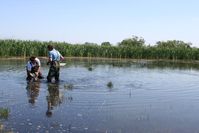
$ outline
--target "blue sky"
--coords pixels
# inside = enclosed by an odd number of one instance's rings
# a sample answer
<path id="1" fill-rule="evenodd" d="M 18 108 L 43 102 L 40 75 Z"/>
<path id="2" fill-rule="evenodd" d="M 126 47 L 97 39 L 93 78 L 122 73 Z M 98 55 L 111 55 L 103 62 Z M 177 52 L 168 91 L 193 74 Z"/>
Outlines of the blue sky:
<path id="1" fill-rule="evenodd" d="M 134 35 L 145 38 L 147 44 L 153 44 L 158 41 L 174 40 L 181 40 L 187 42 L 192 42 L 194 47 L 195 46 L 199 47 L 199 0 L 0 0 L 0 39 L 16 39 L 33 40 L 50 41 L 48 40 L 57 41 L 65 41 L 71 43 L 75 43 L 94 42 L 100 44 L 101 42 L 108 41 L 114 44 Z"/>

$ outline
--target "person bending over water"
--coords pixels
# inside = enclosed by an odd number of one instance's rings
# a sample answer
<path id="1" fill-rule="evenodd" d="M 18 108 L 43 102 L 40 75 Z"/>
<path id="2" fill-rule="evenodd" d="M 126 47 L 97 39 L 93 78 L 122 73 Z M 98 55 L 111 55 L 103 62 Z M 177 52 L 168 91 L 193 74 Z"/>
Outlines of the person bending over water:
<path id="1" fill-rule="evenodd" d="M 27 78 L 26 79 L 30 81 L 30 80 L 34 79 L 32 80 L 37 80 L 38 78 L 41 79 L 43 78 L 40 68 L 41 68 L 41 64 L 39 59 L 37 57 L 31 56 L 28 62 L 27 63 L 26 68 L 27 74 Z"/>

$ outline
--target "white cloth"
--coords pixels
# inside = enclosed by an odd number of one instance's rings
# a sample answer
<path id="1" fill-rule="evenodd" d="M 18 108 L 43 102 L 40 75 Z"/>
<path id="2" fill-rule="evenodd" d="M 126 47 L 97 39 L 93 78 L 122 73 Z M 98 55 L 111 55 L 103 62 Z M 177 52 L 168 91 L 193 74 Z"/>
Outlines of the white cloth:
<path id="1" fill-rule="evenodd" d="M 40 66 L 39 67 L 41 66 L 40 60 L 37 58 L 35 58 L 35 62 L 36 61 L 34 64 L 30 61 L 29 60 L 26 66 L 26 69 L 29 71 L 31 71 L 32 68 L 36 66 Z"/>
<path id="2" fill-rule="evenodd" d="M 36 61 L 39 67 L 41 66 L 40 60 L 37 58 L 35 58 Z"/>

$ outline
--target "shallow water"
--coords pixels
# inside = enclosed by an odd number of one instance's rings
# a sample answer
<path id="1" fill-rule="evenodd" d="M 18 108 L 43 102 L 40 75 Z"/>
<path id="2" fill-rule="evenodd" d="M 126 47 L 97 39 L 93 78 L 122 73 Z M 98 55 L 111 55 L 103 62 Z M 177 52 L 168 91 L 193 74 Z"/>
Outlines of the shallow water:
<path id="1" fill-rule="evenodd" d="M 100 60 L 96 61 L 80 60 L 67 60 L 67 65 L 61 68 L 60 83 L 46 83 L 45 79 L 39 82 L 27 83 L 26 81 L 25 60 L 4 60 L 0 59 L 0 108 L 8 108 L 10 112 L 8 119 L 0 119 L 0 126 L 4 127 L 0 131 L 27 132 L 60 132 L 77 133 L 81 132 L 90 133 L 130 133 L 134 132 L 139 133 L 174 133 L 178 132 L 182 133 L 199 132 L 198 124 L 199 120 L 198 111 L 199 113 L 199 68 L 197 64 L 192 64 L 169 62 L 158 62 L 140 61 L 136 62 L 130 61 L 108 61 Z M 42 71 L 45 77 L 48 72 L 48 68 L 42 59 Z M 108 82 L 112 82 L 113 87 L 107 87 Z"/>

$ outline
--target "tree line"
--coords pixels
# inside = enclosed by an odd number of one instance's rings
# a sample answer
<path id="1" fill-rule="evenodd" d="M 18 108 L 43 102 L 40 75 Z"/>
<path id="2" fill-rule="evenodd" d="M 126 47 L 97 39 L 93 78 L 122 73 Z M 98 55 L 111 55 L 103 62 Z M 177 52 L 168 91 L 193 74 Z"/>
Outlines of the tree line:
<path id="1" fill-rule="evenodd" d="M 83 44 L 72 44 L 64 42 L 55 42 L 49 41 L 50 42 L 23 40 L 0 39 L 0 57 L 28 57 L 33 55 L 36 56 L 47 56 L 47 45 L 51 44 L 58 50 L 62 53 L 63 56 L 68 57 L 92 57 L 115 58 L 120 58 L 143 59 L 159 59 L 182 60 L 199 60 L 199 49 L 195 47 L 191 47 L 192 43 L 188 43 L 178 40 L 158 41 L 155 45 L 151 46 L 146 44 L 144 39 L 136 36 L 132 36 L 131 38 L 124 39 L 116 45 L 113 45 L 109 42 L 104 42 L 99 45 L 95 43 L 91 43 L 87 42 Z"/>

